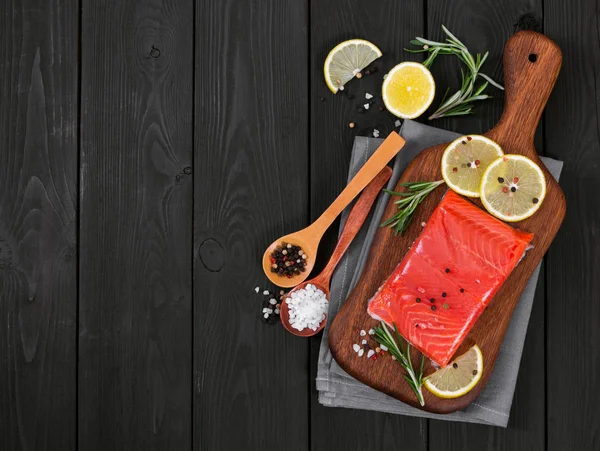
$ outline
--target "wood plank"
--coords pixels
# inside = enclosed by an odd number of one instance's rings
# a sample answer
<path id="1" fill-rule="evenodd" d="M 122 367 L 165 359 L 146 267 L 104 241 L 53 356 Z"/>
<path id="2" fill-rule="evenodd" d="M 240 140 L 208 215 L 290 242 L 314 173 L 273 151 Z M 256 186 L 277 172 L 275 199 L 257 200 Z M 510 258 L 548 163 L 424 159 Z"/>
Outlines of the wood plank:
<path id="1" fill-rule="evenodd" d="M 75 1 L 69 6 L 55 0 L 7 0 L 0 3 L 0 162 L 0 332 L 0 450 L 75 449 L 77 352 L 76 345 L 77 272 L 76 251 L 77 157 L 77 48 L 78 8 Z"/>
<path id="2" fill-rule="evenodd" d="M 600 371 L 600 283 L 598 276 L 600 269 L 600 204 L 598 198 L 600 183 L 598 172 L 600 165 L 600 42 L 597 3 L 582 1 L 566 3 L 554 0 L 544 0 L 545 32 L 562 47 L 565 57 L 562 71 L 547 110 L 546 142 L 549 156 L 564 160 L 565 164 L 561 181 L 568 203 L 567 218 L 547 258 L 547 444 L 549 450 L 600 450 L 600 411 L 597 401 L 600 397 L 598 378 Z"/>
<path id="3" fill-rule="evenodd" d="M 191 448 L 191 336 L 192 156 L 193 4 L 169 0 L 140 0 L 112 2 L 82 1 L 82 70 L 80 274 L 79 448 L 87 450 L 128 449 L 161 450 L 182 450 Z"/>
<path id="4" fill-rule="evenodd" d="M 544 347 L 544 276 L 541 272 L 524 349 L 508 429 L 502 429 L 479 425 L 438 421 L 430 421 L 430 450 L 458 450 L 479 449 L 493 445 L 494 449 L 515 450 L 523 449 L 534 450 L 545 449 L 545 386 L 539 375 L 539 368 L 544 368 L 545 360 L 544 352 L 538 352 Z M 542 0 L 462 1 L 459 6 L 436 0 L 428 0 L 428 38 L 436 40 L 442 39 L 441 24 L 445 25 L 463 41 L 472 52 L 491 52 L 484 67 L 485 72 L 495 80 L 503 83 L 502 53 L 505 42 L 513 32 L 520 16 L 527 13 L 542 17 Z M 481 133 L 487 131 L 499 118 L 503 109 L 504 94 L 489 86 L 487 91 L 495 98 L 477 104 L 473 115 L 429 121 L 431 125 L 465 133 Z M 455 58 L 441 57 L 433 64 L 432 71 L 437 80 L 443 80 L 438 85 L 440 92 L 447 86 L 457 87 L 460 82 L 460 65 Z M 544 153 L 541 124 L 536 133 L 535 145 L 539 153 Z M 436 97 L 434 108 L 440 103 Z"/>
<path id="5" fill-rule="evenodd" d="M 261 322 L 262 298 L 253 292 L 255 286 L 265 287 L 266 281 L 260 263 L 264 249 L 277 237 L 302 228 L 308 221 L 307 61 L 308 57 L 307 4 L 296 0 L 226 1 L 196 0 L 195 150 L 194 261 L 194 405 L 193 444 L 195 450 L 263 449 L 268 450 L 305 450 L 309 448 L 308 341 L 292 336 L 279 325 L 271 327 Z"/>
<path id="6" fill-rule="evenodd" d="M 346 183 L 348 167 L 354 136 L 369 136 L 376 127 L 383 138 L 393 129 L 396 118 L 386 112 L 379 112 L 376 107 L 382 104 L 380 94 L 383 75 L 396 64 L 405 60 L 422 61 L 422 56 L 402 51 L 411 39 L 424 33 L 424 4 L 422 0 L 371 2 L 359 2 L 348 0 L 311 1 L 310 22 L 311 44 L 310 72 L 311 80 L 310 94 L 311 116 L 311 219 L 316 219 L 337 196 Z M 311 340 L 311 444 L 314 451 L 336 449 L 353 450 L 402 448 L 424 451 L 427 447 L 427 421 L 415 418 L 356 410 L 325 408 L 318 403 L 314 382 L 321 336 Z M 357 37 L 367 39 L 380 47 L 384 56 L 373 64 L 379 72 L 350 82 L 344 92 L 334 95 L 329 92 L 323 80 L 322 67 L 328 51 L 341 41 Z M 337 235 L 337 226 L 333 225 L 320 245 L 320 261 L 321 267 L 333 248 Z M 375 102 L 364 115 L 357 110 L 365 101 L 365 91 L 373 94 Z M 348 127 L 349 121 L 357 124 L 353 130 Z M 347 98 L 348 92 L 354 99 Z"/>

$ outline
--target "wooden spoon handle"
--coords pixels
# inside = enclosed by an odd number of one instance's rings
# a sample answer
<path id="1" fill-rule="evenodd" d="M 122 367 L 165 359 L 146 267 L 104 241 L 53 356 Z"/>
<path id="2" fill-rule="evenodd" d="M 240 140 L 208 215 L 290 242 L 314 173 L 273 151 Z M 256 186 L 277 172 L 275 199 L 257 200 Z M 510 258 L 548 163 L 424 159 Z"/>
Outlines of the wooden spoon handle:
<path id="1" fill-rule="evenodd" d="M 337 244 L 328 263 L 321 273 L 314 279 L 319 281 L 322 285 L 328 287 L 330 279 L 336 266 L 361 228 L 370 211 L 373 204 L 384 186 L 390 178 L 392 174 L 392 169 L 386 166 L 369 184 L 362 193 L 351 210 Z"/>
<path id="2" fill-rule="evenodd" d="M 528 157 L 537 159 L 533 146 L 534 136 L 540 117 L 555 83 L 561 66 L 562 56 L 560 49 L 553 41 L 541 34 L 531 31 L 520 31 L 512 36 L 506 44 L 504 52 L 504 68 L 505 98 L 504 112 L 499 122 L 491 132 L 491 135 L 510 137 L 519 136 L 521 142 L 527 144 L 524 152 Z"/>
<path id="3" fill-rule="evenodd" d="M 320 217 L 310 226 L 311 232 L 315 236 L 321 237 L 327 229 L 350 202 L 360 193 L 400 150 L 406 141 L 395 132 L 392 132 L 363 166 L 336 199 Z"/>

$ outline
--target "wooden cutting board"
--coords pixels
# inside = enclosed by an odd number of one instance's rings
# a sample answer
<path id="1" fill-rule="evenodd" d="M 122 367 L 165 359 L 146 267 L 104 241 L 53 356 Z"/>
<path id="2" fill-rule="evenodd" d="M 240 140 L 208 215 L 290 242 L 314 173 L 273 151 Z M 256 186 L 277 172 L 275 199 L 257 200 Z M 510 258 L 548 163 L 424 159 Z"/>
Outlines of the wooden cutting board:
<path id="1" fill-rule="evenodd" d="M 387 355 L 376 360 L 359 358 L 352 348 L 353 343 L 361 343 L 357 330 L 366 330 L 378 324 L 366 314 L 367 302 L 393 271 L 422 230 L 421 223 L 429 218 L 445 191 L 447 186 L 442 185 L 428 197 L 418 209 L 408 230 L 401 236 L 395 236 L 390 228 L 381 228 L 376 234 L 365 269 L 358 283 L 336 317 L 329 332 L 329 343 L 333 356 L 343 369 L 359 381 L 413 406 L 435 413 L 449 413 L 464 408 L 477 397 L 488 381 L 513 311 L 528 280 L 550 245 L 562 222 L 566 211 L 566 202 L 562 190 L 540 160 L 534 147 L 534 133 L 544 107 L 557 78 L 562 58 L 560 49 L 555 43 L 541 34 L 530 31 L 522 31 L 511 36 L 504 49 L 505 93 L 504 113 L 497 125 L 484 135 L 499 143 L 506 154 L 522 154 L 536 162 L 544 171 L 547 183 L 547 196 L 536 214 L 524 221 L 514 224 L 517 228 L 534 233 L 533 248 L 514 270 L 472 329 L 455 355 L 460 355 L 476 344 L 480 345 L 484 358 L 484 370 L 481 380 L 467 395 L 454 399 L 441 399 L 431 394 L 424 388 L 425 406 L 421 407 L 417 402 L 414 394 L 403 378 L 401 367 Z M 411 181 L 432 181 L 441 179 L 440 162 L 446 143 L 425 150 L 418 155 L 405 171 L 399 183 Z M 397 211 L 392 198 L 384 214 L 385 220 Z M 427 362 L 424 374 L 430 374 L 434 369 Z M 398 185 L 396 191 L 405 189 Z M 413 361 L 418 355 L 415 350 Z M 481 207 L 478 199 L 474 202 Z"/>

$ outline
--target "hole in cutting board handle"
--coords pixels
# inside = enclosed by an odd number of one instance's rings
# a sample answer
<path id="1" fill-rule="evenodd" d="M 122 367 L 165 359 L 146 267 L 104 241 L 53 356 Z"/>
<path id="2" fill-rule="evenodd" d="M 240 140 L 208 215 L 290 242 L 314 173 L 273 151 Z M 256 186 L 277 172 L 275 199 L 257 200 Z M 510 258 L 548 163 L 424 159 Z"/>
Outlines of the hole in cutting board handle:
<path id="1" fill-rule="evenodd" d="M 537 60 L 537 54 L 533 53 L 531 53 L 528 58 L 530 62 L 535 63 Z"/>

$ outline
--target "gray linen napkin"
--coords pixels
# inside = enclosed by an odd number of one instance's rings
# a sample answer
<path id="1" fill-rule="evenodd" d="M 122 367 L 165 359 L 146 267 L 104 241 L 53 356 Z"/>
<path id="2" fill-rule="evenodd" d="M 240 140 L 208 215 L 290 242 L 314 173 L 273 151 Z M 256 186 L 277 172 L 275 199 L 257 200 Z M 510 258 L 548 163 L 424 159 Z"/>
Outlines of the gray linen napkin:
<path id="1" fill-rule="evenodd" d="M 380 223 L 389 195 L 382 193 L 362 228 L 336 269 L 332 281 L 328 320 L 321 341 L 316 382 L 320 403 L 326 406 L 353 408 L 445 420 L 477 423 L 507 427 L 521 357 L 540 267 L 535 270 L 524 291 L 514 312 L 498 356 L 493 373 L 479 397 L 464 410 L 445 415 L 433 414 L 416 409 L 371 388 L 353 379 L 333 360 L 328 344 L 328 330 L 332 321 L 351 290 L 357 283 L 366 262 L 372 241 Z M 423 149 L 455 139 L 458 134 L 406 120 L 399 132 L 405 138 L 406 144 L 394 161 L 393 173 L 387 188 L 393 189 L 407 165 Z M 382 139 L 356 137 L 353 148 L 348 181 L 352 178 L 381 143 Z M 562 162 L 542 157 L 542 161 L 557 180 L 562 168 Z M 349 212 L 348 207 L 342 216 L 341 230 Z"/>

